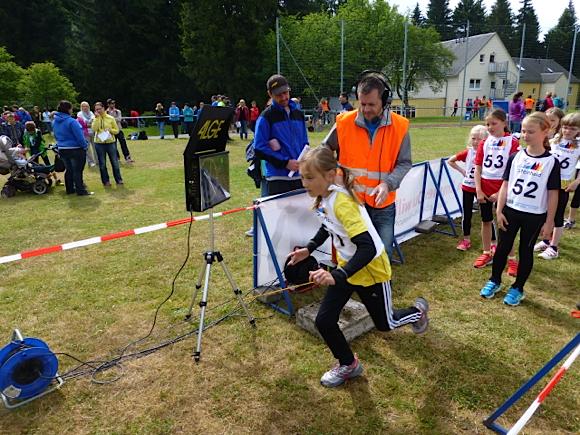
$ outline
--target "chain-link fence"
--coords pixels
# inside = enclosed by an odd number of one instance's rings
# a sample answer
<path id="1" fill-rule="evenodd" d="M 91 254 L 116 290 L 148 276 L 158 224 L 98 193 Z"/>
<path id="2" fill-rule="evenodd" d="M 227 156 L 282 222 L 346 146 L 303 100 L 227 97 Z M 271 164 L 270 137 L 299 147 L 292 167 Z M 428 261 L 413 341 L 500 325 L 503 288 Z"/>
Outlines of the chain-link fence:
<path id="1" fill-rule="evenodd" d="M 575 43 L 562 54 L 562 48 L 536 42 L 537 38 L 524 28 L 520 30 L 510 26 L 496 26 L 494 32 L 473 35 L 473 29 L 482 31 L 469 23 L 451 30 L 456 37 L 444 42 L 438 42 L 438 36 L 431 31 L 411 25 L 402 18 L 389 23 L 369 21 L 369 16 L 348 19 L 322 19 L 318 16 L 301 20 L 294 18 L 280 18 L 276 33 L 278 44 L 277 58 L 279 71 L 289 79 L 292 89 L 292 97 L 300 97 L 302 106 L 316 129 L 333 122 L 334 117 L 342 108 L 338 97 L 341 92 L 347 92 L 351 103 L 356 105 L 353 87 L 360 72 L 366 69 L 381 70 L 390 81 L 393 92 L 392 109 L 411 118 L 455 118 L 461 120 L 482 118 L 491 107 L 498 106 L 507 111 L 509 102 L 518 91 L 526 107 L 535 110 L 544 108 L 546 96 L 550 95 L 554 105 L 569 110 L 578 110 L 580 106 L 580 80 L 568 72 L 579 66 L 571 65 L 570 59 L 574 60 Z M 574 43 L 580 30 L 580 25 L 570 29 Z"/>

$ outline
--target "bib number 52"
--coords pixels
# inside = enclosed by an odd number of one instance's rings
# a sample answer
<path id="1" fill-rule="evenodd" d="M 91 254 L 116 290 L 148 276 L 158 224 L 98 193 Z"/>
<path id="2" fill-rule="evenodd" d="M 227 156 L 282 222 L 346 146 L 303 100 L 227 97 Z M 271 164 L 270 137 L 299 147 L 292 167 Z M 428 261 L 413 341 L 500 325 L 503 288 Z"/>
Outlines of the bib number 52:
<path id="1" fill-rule="evenodd" d="M 536 198 L 534 193 L 539 187 L 537 183 L 533 181 L 528 182 L 524 187 L 524 179 L 517 179 L 514 184 L 512 191 L 514 195 L 519 195 L 523 193 L 523 196 L 529 198 Z M 525 193 L 524 189 L 528 189 Z"/>

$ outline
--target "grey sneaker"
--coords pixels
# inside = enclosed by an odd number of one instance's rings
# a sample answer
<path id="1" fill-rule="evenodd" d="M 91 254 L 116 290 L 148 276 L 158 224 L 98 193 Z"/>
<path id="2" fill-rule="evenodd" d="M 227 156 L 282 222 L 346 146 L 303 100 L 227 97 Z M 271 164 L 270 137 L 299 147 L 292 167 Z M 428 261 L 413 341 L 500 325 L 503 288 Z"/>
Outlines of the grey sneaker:
<path id="1" fill-rule="evenodd" d="M 420 297 L 415 300 L 415 306 L 421 313 L 420 319 L 413 323 L 411 325 L 413 332 L 417 334 L 421 334 L 425 333 L 428 328 L 429 322 L 428 314 L 429 306 L 427 300 L 421 297 Z"/>
<path id="2" fill-rule="evenodd" d="M 247 231 L 246 230 L 245 235 L 248 237 L 253 237 L 254 233 L 254 228 L 252 227 Z"/>
<path id="3" fill-rule="evenodd" d="M 563 227 L 566 229 L 571 229 L 575 226 L 576 222 L 577 221 L 573 220 L 565 219 Z"/>
<path id="4" fill-rule="evenodd" d="M 330 370 L 328 371 L 322 376 L 320 381 L 323 386 L 332 388 L 343 384 L 346 380 L 351 379 L 357 377 L 361 375 L 363 371 L 363 367 L 360 363 L 356 354 L 355 359 L 351 365 L 341 365 L 338 363 Z"/>

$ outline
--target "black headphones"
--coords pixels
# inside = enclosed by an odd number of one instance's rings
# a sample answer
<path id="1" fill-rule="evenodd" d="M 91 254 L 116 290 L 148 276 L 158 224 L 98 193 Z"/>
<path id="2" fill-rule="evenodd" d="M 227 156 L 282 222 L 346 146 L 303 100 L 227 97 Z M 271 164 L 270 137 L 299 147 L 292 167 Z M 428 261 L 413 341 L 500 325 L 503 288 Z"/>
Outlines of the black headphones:
<path id="1" fill-rule="evenodd" d="M 353 87 L 353 91 L 358 101 L 359 98 L 358 93 L 358 87 L 361 81 L 366 78 L 370 76 L 374 77 L 381 82 L 384 86 L 384 90 L 381 97 L 383 108 L 385 108 L 391 104 L 392 100 L 392 92 L 387 80 L 383 73 L 377 70 L 365 70 L 361 73 L 360 73 L 354 86 Z"/>

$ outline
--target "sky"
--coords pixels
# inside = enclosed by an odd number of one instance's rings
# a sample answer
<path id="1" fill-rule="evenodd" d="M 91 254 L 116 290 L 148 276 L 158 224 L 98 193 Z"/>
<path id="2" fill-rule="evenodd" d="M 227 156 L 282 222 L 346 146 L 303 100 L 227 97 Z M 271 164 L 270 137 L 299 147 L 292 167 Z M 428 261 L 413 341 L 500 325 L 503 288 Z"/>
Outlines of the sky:
<path id="1" fill-rule="evenodd" d="M 557 24 L 559 18 L 564 10 L 568 7 L 569 0 L 532 0 L 533 6 L 539 21 L 541 34 L 543 35 Z M 412 11 L 418 2 L 424 17 L 426 14 L 429 0 L 387 0 L 388 3 L 398 6 L 399 12 L 404 13 L 408 9 Z M 520 10 L 521 0 L 509 0 L 511 6 L 512 12 L 516 13 Z M 489 14 L 492 5 L 495 4 L 495 0 L 484 0 L 486 11 Z M 577 18 L 580 11 L 580 0 L 573 0 Z M 453 10 L 459 2 L 459 0 L 449 0 L 450 9 Z"/>

